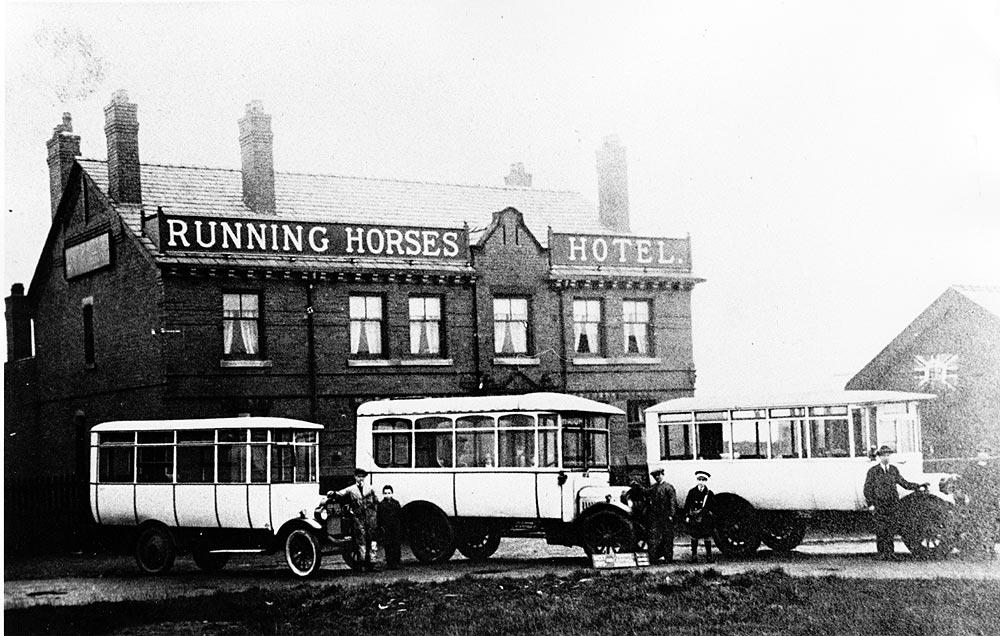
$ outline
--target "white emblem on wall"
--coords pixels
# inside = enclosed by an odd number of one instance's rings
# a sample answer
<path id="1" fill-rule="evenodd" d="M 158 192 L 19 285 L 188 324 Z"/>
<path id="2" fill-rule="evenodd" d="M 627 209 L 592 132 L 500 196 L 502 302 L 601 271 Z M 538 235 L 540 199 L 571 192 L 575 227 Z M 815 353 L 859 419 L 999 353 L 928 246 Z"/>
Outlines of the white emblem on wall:
<path id="1" fill-rule="evenodd" d="M 943 354 L 919 355 L 915 356 L 914 377 L 917 382 L 918 388 L 937 388 L 956 389 L 958 381 L 958 354 Z"/>

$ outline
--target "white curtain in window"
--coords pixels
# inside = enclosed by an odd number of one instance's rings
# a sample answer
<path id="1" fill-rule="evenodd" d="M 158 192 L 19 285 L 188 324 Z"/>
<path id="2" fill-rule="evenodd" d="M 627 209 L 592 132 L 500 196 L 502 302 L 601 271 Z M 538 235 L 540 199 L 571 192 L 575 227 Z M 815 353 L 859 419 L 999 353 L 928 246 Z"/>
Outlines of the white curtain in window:
<path id="1" fill-rule="evenodd" d="M 361 353 L 361 341 L 362 323 L 359 321 L 354 321 L 352 320 L 350 324 L 350 349 L 352 354 L 356 354 Z"/>
<path id="2" fill-rule="evenodd" d="M 258 327 L 256 320 L 240 320 L 241 332 L 245 353 L 249 355 L 254 355 L 257 353 Z"/>
<path id="3" fill-rule="evenodd" d="M 647 332 L 645 324 L 633 323 L 625 323 L 624 327 L 625 337 L 625 348 L 626 352 L 634 354 L 645 354 L 647 351 Z"/>
<path id="4" fill-rule="evenodd" d="M 599 324 L 592 322 L 574 323 L 575 351 L 578 353 L 597 353 Z"/>
<path id="5" fill-rule="evenodd" d="M 231 320 L 231 318 L 237 318 L 239 314 L 238 311 L 234 311 L 224 310 L 224 319 L 223 323 L 224 331 L 224 354 L 229 355 L 233 353 L 234 342 L 235 338 L 236 330 L 235 328 L 236 320 Z"/>
<path id="6" fill-rule="evenodd" d="M 367 345 L 367 352 L 373 354 L 381 354 L 381 325 L 380 321 L 370 320 L 364 323 Z"/>

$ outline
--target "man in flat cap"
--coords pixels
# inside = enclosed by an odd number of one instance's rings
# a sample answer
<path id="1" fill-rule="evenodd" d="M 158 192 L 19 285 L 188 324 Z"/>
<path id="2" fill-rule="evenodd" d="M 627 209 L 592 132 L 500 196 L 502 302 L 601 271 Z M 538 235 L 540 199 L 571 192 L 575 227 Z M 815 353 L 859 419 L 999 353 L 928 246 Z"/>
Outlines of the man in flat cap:
<path id="1" fill-rule="evenodd" d="M 353 520 L 352 535 L 358 550 L 358 556 L 364 561 L 363 570 L 373 570 L 372 544 L 375 539 L 377 503 L 377 497 L 371 486 L 366 483 L 368 475 L 367 471 L 362 468 L 356 468 L 354 472 L 355 484 L 336 492 L 337 497 L 345 501 Z"/>
<path id="2" fill-rule="evenodd" d="M 661 467 L 650 472 L 655 482 L 648 490 L 647 524 L 649 529 L 649 559 L 651 564 L 658 563 L 661 557 L 668 563 L 673 561 L 674 520 L 677 510 L 677 502 L 675 489 L 672 485 L 664 480 L 664 471 Z"/>
<path id="3" fill-rule="evenodd" d="M 691 537 L 691 563 L 697 563 L 697 551 L 699 540 L 703 538 L 706 554 L 706 562 L 713 563 L 711 535 L 714 525 L 713 521 L 712 504 L 713 493 L 708 487 L 708 480 L 711 476 L 707 471 L 699 470 L 695 472 L 697 484 L 688 492 L 684 507 L 684 520 Z"/>
<path id="4" fill-rule="evenodd" d="M 918 484 L 905 480 L 900 474 L 897 468 L 888 462 L 893 451 L 889 446 L 883 445 L 875 452 L 879 462 L 868 470 L 864 487 L 864 496 L 874 516 L 876 538 L 877 558 L 891 561 L 894 557 L 895 513 L 899 498 L 897 486 L 914 491 L 928 484 Z"/>

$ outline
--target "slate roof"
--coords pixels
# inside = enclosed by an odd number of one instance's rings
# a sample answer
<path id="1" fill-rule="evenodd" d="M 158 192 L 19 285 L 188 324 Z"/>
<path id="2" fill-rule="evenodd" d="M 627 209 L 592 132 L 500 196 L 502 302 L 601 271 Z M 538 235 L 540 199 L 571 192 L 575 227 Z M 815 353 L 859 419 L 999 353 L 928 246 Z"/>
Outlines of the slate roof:
<path id="1" fill-rule="evenodd" d="M 521 211 L 528 227 L 542 246 L 546 246 L 549 225 L 555 232 L 608 234 L 609 230 L 599 222 L 596 208 L 578 193 L 567 191 L 465 185 L 282 172 L 275 171 L 276 217 L 287 220 L 327 222 L 353 222 L 390 225 L 459 228 L 468 223 L 472 242 L 479 239 L 482 229 L 489 225 L 493 213 L 511 206 Z M 242 175 L 241 170 L 143 163 L 140 167 L 143 205 L 149 215 L 160 205 L 169 214 L 231 217 L 257 217 L 244 204 L 242 196 Z M 106 161 L 80 158 L 78 162 L 100 188 L 107 193 L 108 178 Z M 134 231 L 138 229 L 138 218 L 125 220 Z"/>
<path id="2" fill-rule="evenodd" d="M 973 302 L 991 313 L 1000 319 L 1000 286 L 985 286 L 953 285 L 951 288 L 966 297 Z"/>

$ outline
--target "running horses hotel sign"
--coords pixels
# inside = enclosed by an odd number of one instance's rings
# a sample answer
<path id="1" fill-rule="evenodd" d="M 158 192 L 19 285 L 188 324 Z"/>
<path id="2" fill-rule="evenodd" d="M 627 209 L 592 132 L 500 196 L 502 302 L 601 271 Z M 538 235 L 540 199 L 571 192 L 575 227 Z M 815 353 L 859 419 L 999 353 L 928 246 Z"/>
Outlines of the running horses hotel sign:
<path id="1" fill-rule="evenodd" d="M 281 221 L 238 218 L 171 216 L 161 214 L 159 218 L 159 241 L 162 252 L 236 253 L 333 256 L 340 257 L 386 257 L 439 259 L 464 262 L 469 260 L 468 232 L 463 229 Z M 639 267 L 690 271 L 690 250 L 688 239 L 570 234 L 553 233 L 550 240 L 551 262 L 556 265 L 618 267 Z"/>
<path id="2" fill-rule="evenodd" d="M 360 257 L 426 258 L 465 261 L 469 258 L 467 232 L 456 229 L 401 227 L 330 223 L 293 222 L 244 218 L 178 217 L 160 215 L 160 249 L 165 252 L 239 253 Z"/>

